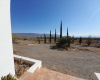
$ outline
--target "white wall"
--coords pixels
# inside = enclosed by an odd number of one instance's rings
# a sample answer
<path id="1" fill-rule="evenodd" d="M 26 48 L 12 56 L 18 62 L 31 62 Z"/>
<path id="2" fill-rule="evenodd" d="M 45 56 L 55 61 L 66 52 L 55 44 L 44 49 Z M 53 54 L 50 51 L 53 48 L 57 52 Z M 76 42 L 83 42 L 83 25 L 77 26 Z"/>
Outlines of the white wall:
<path id="1" fill-rule="evenodd" d="M 14 63 L 13 54 L 12 43 L 11 28 L 10 13 L 10 0 L 0 0 L 0 80 L 2 75 L 3 76 L 4 76 L 10 73 L 14 75 L 15 74 Z"/>

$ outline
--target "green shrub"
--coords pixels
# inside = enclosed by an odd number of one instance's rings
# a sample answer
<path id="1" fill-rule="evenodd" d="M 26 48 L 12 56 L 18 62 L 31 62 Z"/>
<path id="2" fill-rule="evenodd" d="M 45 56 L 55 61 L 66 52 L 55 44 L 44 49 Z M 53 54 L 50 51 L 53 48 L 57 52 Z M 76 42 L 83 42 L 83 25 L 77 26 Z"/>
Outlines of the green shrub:
<path id="1" fill-rule="evenodd" d="M 7 76 L 1 77 L 1 80 L 18 80 L 16 78 L 9 74 Z"/>
<path id="2" fill-rule="evenodd" d="M 67 46 L 70 47 L 71 42 L 72 44 L 71 38 L 69 35 L 67 41 Z"/>
<path id="3" fill-rule="evenodd" d="M 23 37 L 23 40 L 27 40 L 27 37 Z"/>
<path id="4" fill-rule="evenodd" d="M 60 48 L 68 49 L 70 47 L 71 41 L 70 36 L 67 40 L 66 38 L 67 37 L 63 38 L 59 38 L 57 42 L 59 43 L 56 43 L 57 47 L 62 47 Z"/>
<path id="5" fill-rule="evenodd" d="M 61 47 L 65 45 L 66 45 L 67 41 L 66 38 L 62 38 L 58 39 L 58 46 Z"/>

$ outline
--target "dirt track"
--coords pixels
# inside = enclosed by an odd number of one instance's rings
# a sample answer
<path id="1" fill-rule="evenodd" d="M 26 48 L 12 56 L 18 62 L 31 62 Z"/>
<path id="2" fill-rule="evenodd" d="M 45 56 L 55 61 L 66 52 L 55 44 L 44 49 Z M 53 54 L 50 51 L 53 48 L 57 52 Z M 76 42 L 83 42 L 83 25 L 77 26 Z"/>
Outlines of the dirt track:
<path id="1" fill-rule="evenodd" d="M 42 62 L 43 67 L 44 67 L 54 70 L 67 74 L 68 74 L 78 77 L 85 79 L 88 79 L 92 77 L 90 76 L 94 73 L 92 72 L 99 72 L 100 74 L 100 53 L 96 53 L 91 51 L 79 50 L 79 49 L 68 51 L 62 51 L 54 49 L 50 49 L 50 45 L 51 46 L 55 44 L 37 44 L 33 45 L 28 45 L 22 46 L 14 45 L 14 49 L 17 50 L 17 53 L 15 54 L 28 57 L 40 60 L 42 60 L 43 64 Z"/>

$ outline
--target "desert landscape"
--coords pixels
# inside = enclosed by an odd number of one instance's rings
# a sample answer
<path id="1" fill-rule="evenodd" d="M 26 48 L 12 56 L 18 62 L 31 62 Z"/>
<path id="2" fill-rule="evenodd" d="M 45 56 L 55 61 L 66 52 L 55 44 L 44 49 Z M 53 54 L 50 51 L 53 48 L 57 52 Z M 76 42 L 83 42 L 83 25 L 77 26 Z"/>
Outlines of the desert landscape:
<path id="1" fill-rule="evenodd" d="M 100 0 L 0 0 L 0 46 L 0 80 L 100 80 Z"/>
<path id="2" fill-rule="evenodd" d="M 47 38 L 47 43 L 44 43 L 44 38 L 42 38 L 41 37 L 40 42 L 39 44 L 38 38 L 34 37 L 30 40 L 28 36 L 26 40 L 20 39 L 20 41 L 17 37 L 16 42 L 15 44 L 15 42 L 13 43 L 14 53 L 15 54 L 22 56 L 29 57 L 35 59 L 41 60 L 43 63 L 42 62 L 42 67 L 43 67 L 60 72 L 81 78 L 85 79 L 92 80 L 91 77 L 94 72 L 99 72 L 100 74 L 100 39 L 92 39 L 92 41 L 89 47 L 86 43 L 88 38 L 84 39 L 82 39 L 81 45 L 79 42 L 80 38 L 75 39 L 74 42 L 75 43 L 71 43 L 69 48 L 67 50 L 63 48 L 60 48 L 56 47 L 56 43 L 54 41 L 54 39 L 51 40 L 51 43 L 49 43 L 49 38 Z"/>

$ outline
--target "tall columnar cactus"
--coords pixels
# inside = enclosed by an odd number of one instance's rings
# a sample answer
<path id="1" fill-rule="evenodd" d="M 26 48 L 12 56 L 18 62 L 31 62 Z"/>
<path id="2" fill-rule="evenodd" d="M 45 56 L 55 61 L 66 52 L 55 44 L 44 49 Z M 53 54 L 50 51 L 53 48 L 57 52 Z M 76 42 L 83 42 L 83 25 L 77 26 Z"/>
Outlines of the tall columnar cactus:
<path id="1" fill-rule="evenodd" d="M 46 35 L 44 33 L 44 43 L 46 43 Z"/>
<path id="2" fill-rule="evenodd" d="M 67 29 L 67 41 L 68 39 L 68 27 Z"/>
<path id="3" fill-rule="evenodd" d="M 62 38 L 62 22 L 61 20 L 60 31 L 60 38 Z"/>
<path id="4" fill-rule="evenodd" d="M 79 41 L 80 45 L 82 42 L 82 38 L 80 36 Z"/>
<path id="5" fill-rule="evenodd" d="M 51 29 L 50 31 L 50 44 L 51 42 Z"/>
<path id="6" fill-rule="evenodd" d="M 70 47 L 71 42 L 71 38 L 69 36 L 68 31 L 68 27 L 67 29 L 67 43 L 68 45 L 66 46 Z"/>
<path id="7" fill-rule="evenodd" d="M 45 42 L 45 32 L 44 34 L 44 44 Z"/>
<path id="8" fill-rule="evenodd" d="M 56 41 L 56 28 L 55 30 L 55 43 Z"/>
<path id="9" fill-rule="evenodd" d="M 46 42 L 46 34 L 45 36 L 45 44 Z"/>

